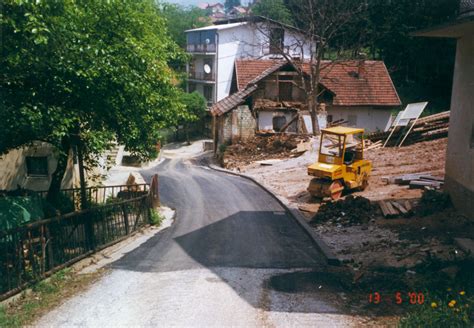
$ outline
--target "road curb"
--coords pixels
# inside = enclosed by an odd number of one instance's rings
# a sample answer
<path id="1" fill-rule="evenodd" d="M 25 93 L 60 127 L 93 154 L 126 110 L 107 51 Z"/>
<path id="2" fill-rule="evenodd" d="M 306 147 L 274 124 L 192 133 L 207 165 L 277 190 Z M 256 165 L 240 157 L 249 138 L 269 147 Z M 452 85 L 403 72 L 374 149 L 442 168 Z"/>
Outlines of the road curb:
<path id="1" fill-rule="evenodd" d="M 234 172 L 217 166 L 213 164 L 207 164 L 209 168 L 219 172 L 225 173 L 244 178 L 251 181 L 257 185 L 265 191 L 281 205 L 290 215 L 310 238 L 317 248 L 322 253 L 326 260 L 329 265 L 337 266 L 341 265 L 341 261 L 318 235 L 313 231 L 297 208 L 287 206 L 281 199 L 266 187 L 252 177 L 244 174 Z"/>

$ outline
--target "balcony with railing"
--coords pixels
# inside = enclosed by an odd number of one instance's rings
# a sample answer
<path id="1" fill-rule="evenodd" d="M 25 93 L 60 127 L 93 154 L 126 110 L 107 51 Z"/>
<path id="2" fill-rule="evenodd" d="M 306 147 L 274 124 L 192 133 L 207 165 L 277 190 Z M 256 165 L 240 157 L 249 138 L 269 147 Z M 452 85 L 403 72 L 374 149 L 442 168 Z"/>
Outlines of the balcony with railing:
<path id="1" fill-rule="evenodd" d="M 208 73 L 202 72 L 190 71 L 188 74 L 188 78 L 191 80 L 203 81 L 210 82 L 215 82 L 215 76 L 214 72 Z"/>
<path id="2" fill-rule="evenodd" d="M 216 44 L 187 44 L 187 49 L 186 49 L 188 53 L 215 53 L 216 51 Z"/>

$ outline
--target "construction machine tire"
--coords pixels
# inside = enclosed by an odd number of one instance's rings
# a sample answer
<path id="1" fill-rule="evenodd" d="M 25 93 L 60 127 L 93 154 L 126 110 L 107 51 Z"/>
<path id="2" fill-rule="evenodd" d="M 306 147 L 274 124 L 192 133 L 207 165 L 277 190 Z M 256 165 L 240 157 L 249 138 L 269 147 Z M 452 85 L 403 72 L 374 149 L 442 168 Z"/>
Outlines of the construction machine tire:
<path id="1" fill-rule="evenodd" d="M 342 194 L 344 187 L 340 180 L 335 180 L 337 181 L 324 180 L 317 178 L 313 178 L 310 183 L 307 189 L 310 194 L 315 197 L 322 198 L 327 197 L 331 197 L 334 201 L 340 198 Z"/>

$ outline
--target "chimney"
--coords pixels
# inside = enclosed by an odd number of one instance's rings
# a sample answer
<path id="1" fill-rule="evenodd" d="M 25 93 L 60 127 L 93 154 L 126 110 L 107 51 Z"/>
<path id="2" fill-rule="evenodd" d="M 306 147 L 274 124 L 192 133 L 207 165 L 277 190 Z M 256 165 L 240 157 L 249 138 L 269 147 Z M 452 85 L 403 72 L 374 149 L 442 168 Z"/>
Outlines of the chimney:
<path id="1" fill-rule="evenodd" d="M 365 61 L 364 59 L 360 59 L 358 63 L 358 78 L 361 79 L 365 79 L 366 77 L 366 72 Z"/>

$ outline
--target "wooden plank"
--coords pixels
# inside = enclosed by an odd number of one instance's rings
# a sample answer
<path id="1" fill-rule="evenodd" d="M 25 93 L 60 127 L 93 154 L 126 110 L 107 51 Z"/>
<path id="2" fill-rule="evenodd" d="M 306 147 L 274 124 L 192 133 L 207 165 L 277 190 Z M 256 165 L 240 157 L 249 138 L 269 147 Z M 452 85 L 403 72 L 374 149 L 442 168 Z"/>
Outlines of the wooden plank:
<path id="1" fill-rule="evenodd" d="M 391 214 L 386 205 L 384 201 L 383 202 L 382 200 L 378 202 L 379 205 L 382 211 L 384 217 L 388 217 Z"/>
<path id="2" fill-rule="evenodd" d="M 441 187 L 442 183 L 436 181 L 418 180 L 414 180 L 409 183 L 410 189 L 424 189 L 424 187 L 428 187 L 439 188 Z"/>
<path id="3" fill-rule="evenodd" d="M 410 212 L 412 211 L 412 206 L 409 200 L 407 200 L 404 202 L 404 206 L 407 211 Z"/>
<path id="4" fill-rule="evenodd" d="M 402 205 L 395 201 L 391 201 L 391 204 L 397 209 L 404 215 L 407 215 L 408 213 L 408 212 Z"/>
<path id="5" fill-rule="evenodd" d="M 392 216 L 397 216 L 399 214 L 396 208 L 395 209 L 393 205 L 392 205 L 390 201 L 386 201 L 385 203 L 387 207 L 391 213 Z"/>
<path id="6" fill-rule="evenodd" d="M 396 209 L 391 205 L 390 201 L 379 201 L 379 205 L 381 209 L 384 216 L 384 217 L 389 218 L 399 215 Z"/>
<path id="7" fill-rule="evenodd" d="M 444 183 L 444 178 L 431 176 L 432 175 L 422 175 L 418 178 L 421 180 L 435 181 L 439 182 Z"/>

